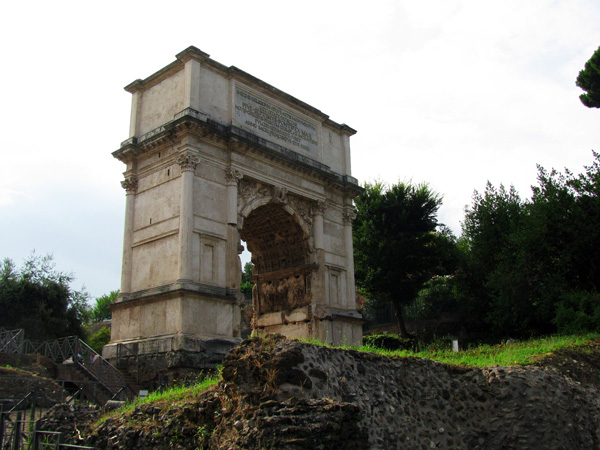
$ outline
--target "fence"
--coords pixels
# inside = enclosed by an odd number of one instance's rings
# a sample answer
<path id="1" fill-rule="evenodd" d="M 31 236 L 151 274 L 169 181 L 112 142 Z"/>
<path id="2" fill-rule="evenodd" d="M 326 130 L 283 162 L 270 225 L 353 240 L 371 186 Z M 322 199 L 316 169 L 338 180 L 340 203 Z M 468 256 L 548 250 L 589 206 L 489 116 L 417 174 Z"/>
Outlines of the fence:
<path id="1" fill-rule="evenodd" d="M 95 351 L 84 342 L 75 336 L 72 336 L 51 341 L 36 343 L 26 340 L 22 344 L 23 349 L 22 353 L 31 354 L 40 354 L 51 359 L 56 363 L 75 363 L 81 365 L 99 381 L 106 384 L 118 384 L 123 385 L 125 381 L 123 376 L 120 371 L 105 360 Z"/>
<path id="2" fill-rule="evenodd" d="M 131 359 L 135 359 L 136 370 L 136 374 L 135 379 L 138 384 L 140 380 L 140 358 L 139 353 L 136 348 L 130 348 L 130 346 L 126 344 L 118 343 L 117 346 L 116 359 L 116 363 L 118 367 L 122 367 L 123 364 L 127 364 L 127 360 Z"/>
<path id="3" fill-rule="evenodd" d="M 135 391 L 128 386 L 122 373 L 103 358 L 94 350 L 76 336 L 67 337 L 51 341 L 35 342 L 24 339 L 24 333 L 22 329 L 16 330 L 6 330 L 0 328 L 0 351 L 6 353 L 29 354 L 39 354 L 49 358 L 57 364 L 71 363 L 81 368 L 84 374 L 104 387 L 112 396 L 135 395 Z"/>
<path id="4" fill-rule="evenodd" d="M 22 353 L 22 349 L 24 340 L 24 329 L 11 330 L 7 330 L 0 327 L 0 352 L 7 353 Z"/>
<path id="5" fill-rule="evenodd" d="M 62 443 L 62 432 L 43 431 L 38 429 L 38 423 L 33 415 L 28 417 L 21 411 L 14 414 L 7 412 L 0 412 L 0 450 L 42 450 L 46 449 L 63 450 L 69 449 L 76 450 L 95 450 L 91 447 L 81 446 Z"/>

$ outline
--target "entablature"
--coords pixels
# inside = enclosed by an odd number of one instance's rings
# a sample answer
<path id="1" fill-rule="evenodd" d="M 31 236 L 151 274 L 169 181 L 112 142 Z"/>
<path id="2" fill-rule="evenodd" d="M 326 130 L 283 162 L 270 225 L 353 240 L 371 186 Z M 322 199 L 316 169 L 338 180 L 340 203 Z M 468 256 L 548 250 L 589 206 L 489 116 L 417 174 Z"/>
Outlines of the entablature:
<path id="1" fill-rule="evenodd" d="M 297 170 L 306 171 L 317 176 L 332 185 L 343 190 L 350 196 L 357 196 L 362 192 L 362 188 L 358 185 L 358 180 L 350 175 L 343 175 L 332 171 L 330 167 L 313 159 L 269 141 L 232 125 L 227 126 L 210 119 L 207 115 L 187 107 L 186 109 L 176 114 L 173 120 L 137 138 L 132 137 L 123 142 L 120 149 L 112 153 L 115 158 L 125 163 L 137 157 L 158 146 L 179 142 L 184 134 L 192 133 L 204 138 L 210 137 L 222 144 L 228 144 L 229 148 L 243 152 L 251 149 L 289 164 Z"/>

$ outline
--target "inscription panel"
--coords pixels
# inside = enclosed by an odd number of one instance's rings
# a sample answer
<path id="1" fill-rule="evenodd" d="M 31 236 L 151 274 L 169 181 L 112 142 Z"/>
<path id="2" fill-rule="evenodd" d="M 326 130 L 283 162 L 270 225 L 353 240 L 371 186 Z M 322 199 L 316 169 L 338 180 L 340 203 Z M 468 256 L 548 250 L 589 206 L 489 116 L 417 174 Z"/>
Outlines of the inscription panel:
<path id="1" fill-rule="evenodd" d="M 235 103 L 234 120 L 237 126 L 259 136 L 293 150 L 311 154 L 313 156 L 317 156 L 317 149 L 318 143 L 317 139 L 318 131 L 315 125 L 290 112 L 271 103 L 266 100 L 236 86 L 235 97 Z"/>

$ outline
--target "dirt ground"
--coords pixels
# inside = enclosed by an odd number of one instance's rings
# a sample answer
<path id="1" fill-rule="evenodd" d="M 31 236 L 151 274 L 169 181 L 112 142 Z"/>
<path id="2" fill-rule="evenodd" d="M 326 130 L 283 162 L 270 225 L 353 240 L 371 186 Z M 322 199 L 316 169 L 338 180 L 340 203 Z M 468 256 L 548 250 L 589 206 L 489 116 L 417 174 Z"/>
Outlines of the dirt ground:
<path id="1" fill-rule="evenodd" d="M 591 384 L 600 388 L 600 339 L 596 339 L 585 345 L 574 348 L 566 348 L 550 354 L 534 364 L 536 366 L 549 368 L 580 383 Z"/>
<path id="2" fill-rule="evenodd" d="M 62 388 L 55 382 L 52 379 L 55 373 L 55 364 L 48 358 L 26 355 L 19 355 L 0 353 L 0 402 L 10 405 L 16 400 L 18 401 L 34 389 L 40 390 L 47 397 L 52 401 L 57 401 L 61 398 Z"/>

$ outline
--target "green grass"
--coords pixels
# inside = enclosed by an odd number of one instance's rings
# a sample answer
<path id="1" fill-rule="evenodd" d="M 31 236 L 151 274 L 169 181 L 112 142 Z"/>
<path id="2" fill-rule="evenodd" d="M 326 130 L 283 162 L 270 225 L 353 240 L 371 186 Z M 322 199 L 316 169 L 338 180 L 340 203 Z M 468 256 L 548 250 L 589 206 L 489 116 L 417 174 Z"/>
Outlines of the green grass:
<path id="1" fill-rule="evenodd" d="M 164 390 L 152 392 L 147 397 L 138 397 L 132 402 L 127 403 L 122 407 L 104 414 L 97 422 L 96 425 L 99 425 L 108 419 L 116 416 L 124 412 L 133 410 L 136 406 L 144 404 L 151 403 L 159 407 L 164 406 L 168 408 L 179 403 L 186 403 L 189 399 L 199 395 L 218 383 L 221 379 L 220 373 L 214 376 L 205 378 L 203 381 L 189 386 L 175 386 Z"/>
<path id="2" fill-rule="evenodd" d="M 134 408 L 136 405 L 153 402 L 164 402 L 175 403 L 198 395 L 202 393 L 212 386 L 219 382 L 221 378 L 220 374 L 215 376 L 206 378 L 200 382 L 190 386 L 177 386 L 161 391 L 156 391 L 151 393 L 146 397 L 139 397 L 132 405 Z"/>
<path id="3" fill-rule="evenodd" d="M 600 334 L 553 336 L 528 340 L 509 344 L 493 345 L 485 345 L 454 352 L 448 339 L 448 348 L 439 349 L 439 344 L 420 351 L 410 351 L 404 350 L 390 351 L 368 346 L 354 347 L 342 346 L 342 348 L 374 353 L 390 357 L 418 357 L 449 364 L 473 367 L 487 367 L 495 365 L 510 366 L 518 366 L 529 365 L 549 354 L 562 348 L 580 346 L 585 344 L 593 339 L 600 338 Z M 327 345 L 315 340 L 305 340 L 305 342 L 317 345 Z"/>
<path id="4" fill-rule="evenodd" d="M 507 344 L 493 345 L 482 345 L 455 352 L 451 348 L 450 339 L 447 339 L 447 348 L 440 348 L 439 342 L 421 351 L 415 351 L 399 350 L 395 351 L 385 350 L 369 346 L 354 347 L 350 346 L 340 346 L 336 348 L 350 349 L 365 352 L 369 352 L 395 358 L 410 357 L 419 357 L 448 364 L 472 367 L 487 367 L 496 365 L 507 366 L 518 366 L 529 365 L 544 357 L 562 348 L 582 346 L 594 339 L 600 338 L 600 334 L 553 336 Z M 191 386 L 177 386 L 161 391 L 154 392 L 146 397 L 141 397 L 119 409 L 106 414 L 99 420 L 98 424 L 123 412 L 132 410 L 138 405 L 152 403 L 158 407 L 174 405 L 178 403 L 184 403 L 215 385 L 220 381 L 222 375 L 218 374 Z M 300 341 L 310 344 L 331 347 L 335 347 L 314 339 Z"/>

